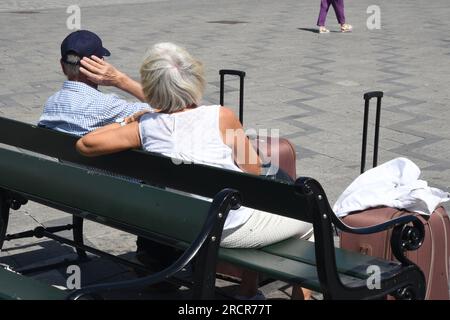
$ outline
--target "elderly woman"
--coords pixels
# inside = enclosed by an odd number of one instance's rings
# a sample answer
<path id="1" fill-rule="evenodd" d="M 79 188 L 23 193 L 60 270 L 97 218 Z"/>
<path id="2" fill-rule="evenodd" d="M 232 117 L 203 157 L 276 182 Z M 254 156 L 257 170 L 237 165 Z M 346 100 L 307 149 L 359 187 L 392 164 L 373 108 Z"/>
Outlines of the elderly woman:
<path id="1" fill-rule="evenodd" d="M 174 161 L 200 163 L 230 170 L 245 172 L 257 175 L 260 174 L 260 161 L 244 132 L 241 123 L 230 109 L 217 105 L 200 105 L 205 86 L 204 72 L 202 64 L 181 47 L 170 43 L 161 43 L 154 46 L 147 53 L 140 70 L 142 89 L 147 102 L 154 108 L 155 112 L 140 114 L 127 118 L 121 123 L 111 124 L 90 133 L 79 140 L 76 145 L 77 150 L 85 156 L 94 156 L 108 154 L 134 148 L 139 148 L 171 157 Z M 244 207 L 237 210 L 232 210 L 226 220 L 220 246 L 245 248 L 265 246 L 291 237 L 308 238 L 312 235 L 312 226 L 308 223 Z M 99 65 L 90 68 L 88 64 L 84 63 L 94 73 L 101 68 L 102 60 L 96 60 Z M 244 289 L 243 294 L 251 295 L 253 291 Z M 242 153 L 242 146 L 248 151 Z M 92 59 L 89 64 L 94 65 Z"/>

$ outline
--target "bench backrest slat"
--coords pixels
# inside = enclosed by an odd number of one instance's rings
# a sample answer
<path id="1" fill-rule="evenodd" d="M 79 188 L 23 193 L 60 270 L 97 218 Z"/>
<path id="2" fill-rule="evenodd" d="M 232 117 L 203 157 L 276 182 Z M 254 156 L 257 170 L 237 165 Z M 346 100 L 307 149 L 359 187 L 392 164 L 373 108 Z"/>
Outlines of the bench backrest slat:
<path id="1" fill-rule="evenodd" d="M 181 164 L 177 165 L 169 158 L 156 154 L 137 150 L 133 150 L 111 155 L 92 158 L 84 157 L 77 153 L 74 147 L 78 137 L 62 133 L 13 120 L 0 117 L 0 142 L 68 161 L 102 169 L 143 180 L 156 185 L 165 186 L 208 197 L 212 197 L 224 188 L 238 189 L 242 197 L 242 204 L 253 208 L 310 222 L 312 221 L 309 205 L 308 196 L 301 193 L 295 185 L 252 175 L 198 164 Z"/>
<path id="2" fill-rule="evenodd" d="M 145 232 L 161 233 L 172 238 L 188 242 L 193 240 L 200 231 L 205 220 L 210 206 L 210 202 L 145 185 L 138 184 L 117 178 L 91 172 L 87 170 L 21 153 L 0 148 L 0 188 L 28 194 L 37 199 L 41 198 L 54 203 L 79 209 L 94 214 L 99 222 L 116 226 L 121 226 L 125 230 L 141 230 Z"/>

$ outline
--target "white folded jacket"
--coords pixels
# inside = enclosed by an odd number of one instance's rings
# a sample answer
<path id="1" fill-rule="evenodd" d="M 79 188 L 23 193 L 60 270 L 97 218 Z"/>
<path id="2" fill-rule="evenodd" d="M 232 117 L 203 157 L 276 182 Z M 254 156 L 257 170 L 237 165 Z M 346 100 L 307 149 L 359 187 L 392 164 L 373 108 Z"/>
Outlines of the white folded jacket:
<path id="1" fill-rule="evenodd" d="M 396 158 L 379 166 L 369 170 L 362 174 L 351 183 L 338 199 L 333 208 L 334 212 L 341 217 L 346 215 L 350 212 L 364 210 L 370 208 L 382 206 L 393 207 L 423 214 L 429 215 L 442 203 L 450 200 L 450 194 L 439 189 L 428 186 L 428 182 L 418 179 L 421 172 L 417 165 L 410 160 L 405 158 Z"/>

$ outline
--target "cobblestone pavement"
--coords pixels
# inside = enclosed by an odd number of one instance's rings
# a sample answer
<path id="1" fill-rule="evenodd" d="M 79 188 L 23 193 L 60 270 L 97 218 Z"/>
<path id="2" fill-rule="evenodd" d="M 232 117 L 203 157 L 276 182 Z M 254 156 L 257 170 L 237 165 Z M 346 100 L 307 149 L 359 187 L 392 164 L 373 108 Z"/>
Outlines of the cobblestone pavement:
<path id="1" fill-rule="evenodd" d="M 352 34 L 340 34 L 332 11 L 328 18 L 331 34 L 319 35 L 315 30 L 319 1 L 221 0 L 173 0 L 159 1 L 111 0 L 91 1 L 81 0 L 81 27 L 95 31 L 103 37 L 105 46 L 113 53 L 108 60 L 137 79 L 139 65 L 146 48 L 159 41 L 172 41 L 184 46 L 205 63 L 208 83 L 205 103 L 218 103 L 218 70 L 226 67 L 247 71 L 245 127 L 259 129 L 279 129 L 281 135 L 289 138 L 298 150 L 297 174 L 316 178 L 322 183 L 332 204 L 358 173 L 361 144 L 363 93 L 374 90 L 384 90 L 380 144 L 380 163 L 402 155 L 409 158 L 422 168 L 422 177 L 434 186 L 449 190 L 450 172 L 449 86 L 450 82 L 450 43 L 449 26 L 450 6 L 448 0 L 421 1 L 417 0 L 404 1 L 372 0 L 346 1 L 347 21 L 355 26 Z M 58 62 L 60 41 L 69 33 L 65 23 L 69 16 L 65 9 L 73 2 L 50 0 L 41 1 L 20 0 L 0 2 L 0 115 L 32 123 L 37 121 L 46 98 L 60 87 L 63 79 Z M 49 241 L 26 239 L 5 243 L 5 251 L 0 253 L 0 262 L 20 267 L 66 256 L 73 256 L 73 250 Z M 34 204 L 29 204 L 11 216 L 9 232 L 21 231 L 39 225 L 53 225 L 69 221 L 68 215 Z M 134 237 L 89 222 L 86 227 L 86 241 L 116 254 L 129 255 L 135 248 Z M 129 271 L 121 266 L 101 267 L 108 263 L 98 258 L 83 266 L 90 273 L 85 283 L 130 276 Z M 374 3 L 381 8 L 381 30 L 369 30 L 366 25 L 368 7 Z M 36 275 L 53 283 L 64 284 L 66 274 L 62 270 Z M 232 79 L 228 84 L 227 105 L 236 106 L 238 82 Z M 271 287 L 265 291 L 269 296 L 285 298 L 289 295 L 281 284 L 282 289 Z"/>

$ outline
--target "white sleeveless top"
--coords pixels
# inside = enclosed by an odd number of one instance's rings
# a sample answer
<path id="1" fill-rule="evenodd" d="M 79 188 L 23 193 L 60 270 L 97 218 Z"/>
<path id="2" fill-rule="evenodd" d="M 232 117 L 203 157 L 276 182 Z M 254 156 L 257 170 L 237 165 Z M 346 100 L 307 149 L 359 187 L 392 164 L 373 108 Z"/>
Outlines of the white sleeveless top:
<path id="1" fill-rule="evenodd" d="M 231 148 L 223 142 L 220 130 L 219 121 L 219 112 L 221 107 L 217 105 L 211 106 L 201 106 L 182 112 L 169 114 L 161 113 L 148 113 L 142 116 L 140 120 L 139 127 L 141 142 L 144 150 L 152 152 L 159 153 L 172 158 L 175 164 L 186 163 L 192 163 L 203 164 L 235 171 L 243 172 L 234 162 Z M 245 223 L 251 216 L 253 209 L 242 207 L 237 210 L 231 210 L 225 222 L 224 229 L 228 229 L 235 228 Z M 209 177 L 199 177 L 199 184 L 201 180 Z"/>

